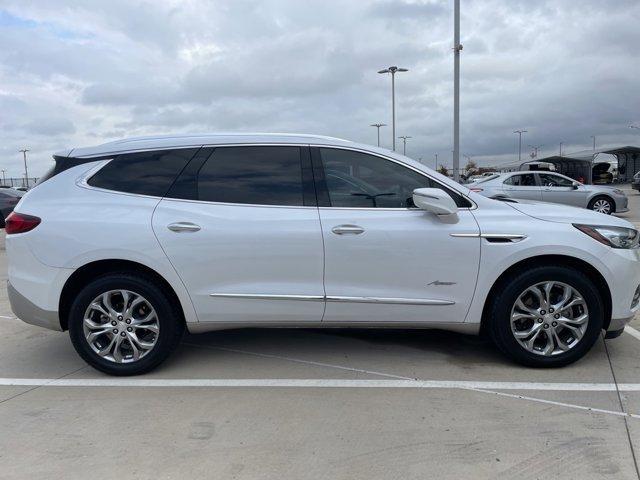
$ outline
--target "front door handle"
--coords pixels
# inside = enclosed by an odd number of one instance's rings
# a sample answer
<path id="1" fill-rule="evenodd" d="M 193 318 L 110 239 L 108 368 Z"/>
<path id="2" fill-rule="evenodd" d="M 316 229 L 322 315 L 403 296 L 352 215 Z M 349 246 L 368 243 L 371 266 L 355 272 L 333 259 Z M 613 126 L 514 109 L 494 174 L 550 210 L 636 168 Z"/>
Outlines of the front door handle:
<path id="1" fill-rule="evenodd" d="M 339 225 L 332 228 L 332 233 L 339 235 L 356 235 L 364 233 L 365 229 L 357 225 L 346 224 L 344 225 Z"/>
<path id="2" fill-rule="evenodd" d="M 202 229 L 200 226 L 190 222 L 177 222 L 168 225 L 167 228 L 174 232 L 196 232 Z"/>

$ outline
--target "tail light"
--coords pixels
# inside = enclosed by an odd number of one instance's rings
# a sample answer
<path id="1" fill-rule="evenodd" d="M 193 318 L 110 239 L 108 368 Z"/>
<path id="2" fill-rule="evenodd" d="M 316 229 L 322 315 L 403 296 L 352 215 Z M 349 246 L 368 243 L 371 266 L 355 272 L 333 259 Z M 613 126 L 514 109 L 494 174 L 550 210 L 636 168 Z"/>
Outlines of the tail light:
<path id="1" fill-rule="evenodd" d="M 12 234 L 24 233 L 32 230 L 41 223 L 41 219 L 35 216 L 19 213 L 14 211 L 5 219 L 5 231 L 7 235 Z"/>
<path id="2" fill-rule="evenodd" d="M 483 188 L 473 187 L 469 189 L 472 191 L 475 192 L 482 192 L 483 190 Z"/>

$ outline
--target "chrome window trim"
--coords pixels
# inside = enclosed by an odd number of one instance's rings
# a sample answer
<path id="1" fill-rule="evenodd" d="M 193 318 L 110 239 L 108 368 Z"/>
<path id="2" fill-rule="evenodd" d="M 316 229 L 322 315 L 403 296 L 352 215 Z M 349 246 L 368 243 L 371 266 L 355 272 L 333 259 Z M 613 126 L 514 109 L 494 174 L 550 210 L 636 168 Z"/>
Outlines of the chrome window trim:
<path id="1" fill-rule="evenodd" d="M 401 298 L 360 296 L 306 295 L 261 294 L 222 293 L 210 293 L 209 297 L 220 298 L 243 299 L 274 300 L 320 301 L 339 303 L 357 303 L 380 304 L 421 305 L 426 305 L 441 306 L 454 305 L 455 301 L 436 299 Z"/>
<path id="2" fill-rule="evenodd" d="M 392 162 L 409 169 L 425 177 L 442 186 L 454 191 L 471 203 L 471 207 L 466 207 L 458 208 L 459 211 L 464 211 L 477 209 L 477 204 L 467 195 L 450 186 L 443 184 L 439 181 L 431 176 L 427 173 L 401 161 L 384 155 L 379 153 L 368 150 L 355 147 L 314 144 L 309 144 L 309 147 L 314 148 L 326 148 L 353 151 L 378 157 Z M 358 207 L 319 207 L 322 209 L 351 210 L 374 210 L 417 211 L 421 211 L 419 208 L 380 208 Z"/>
<path id="3" fill-rule="evenodd" d="M 173 147 L 163 147 L 133 150 L 129 149 L 113 153 L 79 157 L 76 158 L 100 158 L 131 153 L 141 153 L 155 151 L 172 150 L 192 148 L 208 148 L 250 146 L 285 146 L 319 148 L 329 148 L 354 151 L 371 155 L 390 161 L 409 169 L 429 179 L 458 193 L 470 202 L 472 206 L 457 209 L 461 211 L 477 210 L 477 204 L 468 196 L 452 187 L 443 184 L 426 173 L 396 159 L 368 150 L 359 148 L 324 144 L 290 143 L 277 142 L 271 143 L 266 142 L 252 143 L 240 142 L 242 143 L 208 144 Z M 114 158 L 108 158 L 81 176 L 75 183 L 80 187 L 107 193 L 125 195 L 137 197 L 193 203 L 198 203 L 216 205 L 275 208 L 321 209 L 383 211 L 422 211 L 417 208 L 379 208 L 357 207 L 327 207 L 259 204 L 237 203 L 217 202 L 146 195 L 107 189 L 92 186 L 87 183 L 89 178 Z"/>

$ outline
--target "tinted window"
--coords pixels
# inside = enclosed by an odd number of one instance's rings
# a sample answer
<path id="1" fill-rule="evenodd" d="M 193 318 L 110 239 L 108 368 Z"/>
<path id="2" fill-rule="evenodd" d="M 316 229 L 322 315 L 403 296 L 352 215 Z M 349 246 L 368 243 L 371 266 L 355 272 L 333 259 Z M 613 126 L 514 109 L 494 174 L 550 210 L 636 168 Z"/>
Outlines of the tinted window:
<path id="1" fill-rule="evenodd" d="M 228 203 L 303 206 L 303 189 L 300 147 L 259 146 L 255 147 L 226 147 L 216 148 L 201 168 L 197 178 L 198 198 L 202 200 Z"/>
<path id="2" fill-rule="evenodd" d="M 534 174 L 520 174 L 518 175 L 514 175 L 508 178 L 504 182 L 504 184 L 516 186 L 536 186 L 535 178 Z"/>
<path id="3" fill-rule="evenodd" d="M 89 179 L 88 184 L 100 188 L 138 194 L 157 196 L 164 196 L 175 179 L 198 149 L 180 149 L 178 150 L 135 153 L 120 155 L 112 160 L 93 176 Z"/>
<path id="4" fill-rule="evenodd" d="M 415 171 L 391 161 L 375 156 L 355 151 L 325 148 L 321 148 L 320 153 L 331 207 L 386 208 L 414 208 L 412 197 L 414 189 L 427 187 L 443 189 L 451 196 L 459 207 L 466 208 L 471 206 L 468 200 L 452 190 Z"/>
<path id="5" fill-rule="evenodd" d="M 563 177 L 557 175 L 549 174 L 539 174 L 540 179 L 543 186 L 548 187 L 570 187 L 573 185 L 573 181 Z"/>

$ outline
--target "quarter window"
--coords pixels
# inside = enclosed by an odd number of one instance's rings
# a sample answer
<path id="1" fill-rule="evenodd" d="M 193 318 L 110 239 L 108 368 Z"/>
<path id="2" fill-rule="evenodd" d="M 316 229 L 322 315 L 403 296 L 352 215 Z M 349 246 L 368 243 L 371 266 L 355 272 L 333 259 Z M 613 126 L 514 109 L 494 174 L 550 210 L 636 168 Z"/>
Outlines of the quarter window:
<path id="1" fill-rule="evenodd" d="M 459 207 L 466 208 L 471 206 L 470 202 L 454 191 L 415 171 L 391 161 L 375 156 L 359 152 L 348 150 L 325 148 L 320 148 L 320 156 L 324 171 L 325 179 L 329 197 L 330 206 L 335 207 L 370 208 L 410 208 L 414 207 L 412 199 L 414 189 L 427 187 L 444 189 L 451 196 Z"/>
<path id="2" fill-rule="evenodd" d="M 535 176 L 532 174 L 526 173 L 528 174 L 520 174 L 511 176 L 506 179 L 503 183 L 507 185 L 518 186 L 536 186 Z"/>
<path id="3" fill-rule="evenodd" d="M 206 201 L 245 204 L 304 206 L 300 147 L 261 146 L 249 147 L 217 147 L 201 168 L 197 180 L 198 199 Z"/>
<path id="4" fill-rule="evenodd" d="M 176 178 L 198 149 L 179 149 L 175 150 L 125 154 L 117 156 L 90 178 L 87 183 L 96 187 L 123 192 L 161 197 L 165 195 Z"/>

